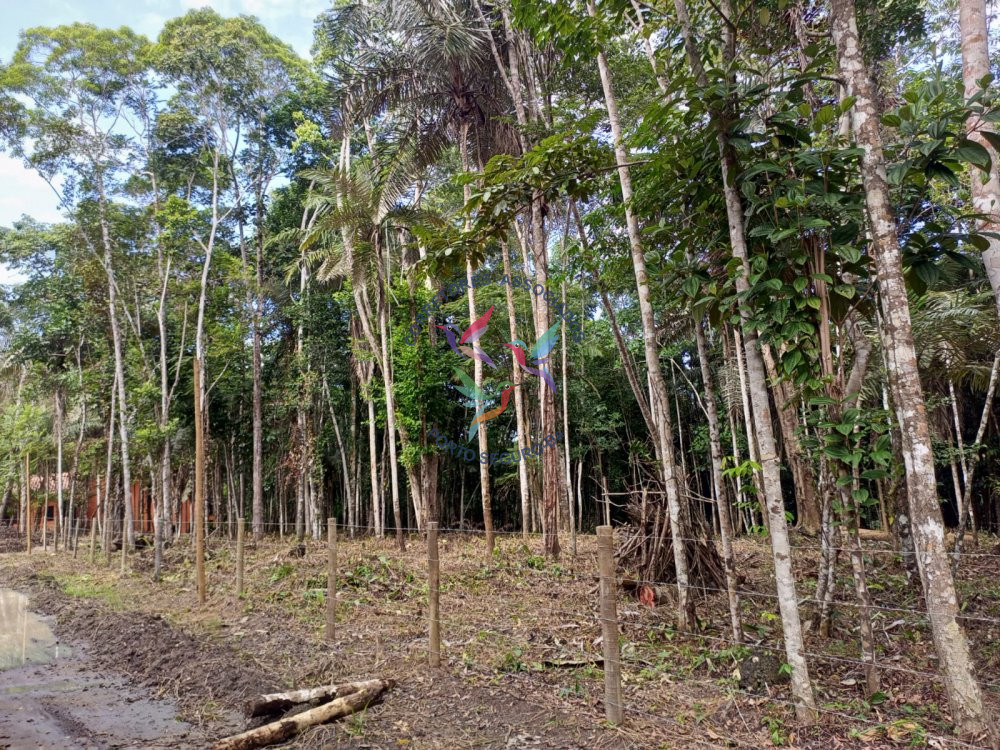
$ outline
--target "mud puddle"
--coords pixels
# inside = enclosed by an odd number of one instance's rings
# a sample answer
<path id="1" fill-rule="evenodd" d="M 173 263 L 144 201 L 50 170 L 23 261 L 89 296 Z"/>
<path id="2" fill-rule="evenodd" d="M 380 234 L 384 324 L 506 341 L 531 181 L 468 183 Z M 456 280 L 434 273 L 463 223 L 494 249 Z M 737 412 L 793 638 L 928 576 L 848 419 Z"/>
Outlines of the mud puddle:
<path id="1" fill-rule="evenodd" d="M 94 667 L 83 648 L 62 643 L 53 633 L 46 620 L 30 611 L 28 598 L 18 592 L 0 589 L 0 749 L 122 748 L 129 747 L 156 748 L 201 746 L 205 739 L 190 725 L 176 719 L 177 709 L 170 701 L 152 699 L 146 692 L 131 685 L 121 676 L 104 673 Z"/>
<path id="2" fill-rule="evenodd" d="M 46 663 L 71 656 L 71 650 L 60 643 L 45 620 L 28 609 L 28 597 L 22 593 L 0 588 L 0 671 L 33 663 Z"/>

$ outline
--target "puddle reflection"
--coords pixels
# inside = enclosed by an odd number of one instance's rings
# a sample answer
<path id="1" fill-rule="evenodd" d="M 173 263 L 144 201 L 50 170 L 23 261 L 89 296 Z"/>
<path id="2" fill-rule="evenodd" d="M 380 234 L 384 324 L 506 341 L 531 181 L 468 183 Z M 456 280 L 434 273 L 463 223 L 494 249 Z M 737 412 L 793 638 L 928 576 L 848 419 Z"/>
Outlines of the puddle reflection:
<path id="1" fill-rule="evenodd" d="M 27 596 L 18 592 L 0 589 L 0 671 L 30 663 L 44 663 L 68 656 L 70 652 L 69 648 L 60 644 L 48 625 L 37 615 L 29 610 Z"/>

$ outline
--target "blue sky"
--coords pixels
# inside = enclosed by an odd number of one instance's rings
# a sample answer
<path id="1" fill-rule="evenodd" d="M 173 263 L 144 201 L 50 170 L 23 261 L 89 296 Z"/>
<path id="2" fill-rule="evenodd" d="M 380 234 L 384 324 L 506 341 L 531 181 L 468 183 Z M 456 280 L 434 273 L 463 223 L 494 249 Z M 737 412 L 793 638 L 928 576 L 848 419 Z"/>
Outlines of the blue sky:
<path id="1" fill-rule="evenodd" d="M 167 19 L 184 14 L 188 9 L 209 6 L 226 16 L 253 14 L 275 35 L 291 45 L 300 55 L 307 56 L 312 39 L 313 19 L 331 4 L 329 0 L 0 0 L 0 61 L 9 61 L 17 43 L 20 30 L 35 26 L 52 26 L 79 21 L 106 27 L 128 26 L 152 39 L 156 37 Z M 0 152 L 0 226 L 7 226 L 25 214 L 46 222 L 59 221 L 60 217 L 55 196 L 47 184 L 8 155 Z M 0 284 L 15 282 L 18 277 L 0 264 Z"/>

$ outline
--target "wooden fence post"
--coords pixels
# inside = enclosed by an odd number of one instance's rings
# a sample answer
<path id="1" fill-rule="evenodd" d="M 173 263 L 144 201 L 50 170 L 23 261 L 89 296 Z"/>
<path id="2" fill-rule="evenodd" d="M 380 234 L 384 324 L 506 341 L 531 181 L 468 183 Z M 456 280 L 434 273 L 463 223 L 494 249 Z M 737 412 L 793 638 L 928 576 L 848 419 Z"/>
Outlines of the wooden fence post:
<path id="1" fill-rule="evenodd" d="M 94 518 L 90 520 L 90 535 L 89 558 L 90 565 L 93 565 L 95 561 L 96 539 L 96 513 Z"/>
<path id="2" fill-rule="evenodd" d="M 121 544 L 120 575 L 124 576 L 127 571 L 127 546 L 126 541 L 127 537 L 124 522 L 123 520 Z"/>
<path id="3" fill-rule="evenodd" d="M 439 608 L 439 580 L 438 522 L 427 522 L 428 577 L 429 617 L 429 666 L 435 668 L 440 666 L 440 631 Z"/>
<path id="4" fill-rule="evenodd" d="M 333 640 L 335 633 L 337 574 L 337 520 L 331 516 L 327 521 L 328 533 L 328 576 L 325 638 L 329 641 Z"/>
<path id="5" fill-rule="evenodd" d="M 80 518 L 73 519 L 72 542 L 73 558 L 76 559 L 78 552 Z"/>
<path id="6" fill-rule="evenodd" d="M 26 506 L 26 550 L 29 556 L 32 551 L 32 531 L 31 502 L 31 488 L 30 459 L 28 453 L 25 456 L 25 484 Z"/>
<path id="7" fill-rule="evenodd" d="M 237 539 L 236 582 L 236 594 L 238 598 L 242 596 L 244 588 L 244 548 L 245 522 L 243 517 L 237 518 Z"/>
<path id="8" fill-rule="evenodd" d="M 600 609 L 604 663 L 605 687 L 605 710 L 607 722 L 619 725 L 623 720 L 621 693 L 621 671 L 616 599 L 617 595 L 613 543 L 613 530 L 611 526 L 599 526 L 597 530 L 599 575 Z"/>

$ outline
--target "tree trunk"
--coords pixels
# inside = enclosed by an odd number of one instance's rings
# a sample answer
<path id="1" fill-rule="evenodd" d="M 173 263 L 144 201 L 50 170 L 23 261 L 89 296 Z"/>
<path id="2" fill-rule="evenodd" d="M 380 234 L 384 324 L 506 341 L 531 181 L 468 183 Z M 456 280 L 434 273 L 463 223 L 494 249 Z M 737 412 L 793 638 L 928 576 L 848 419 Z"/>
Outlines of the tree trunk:
<path id="1" fill-rule="evenodd" d="M 391 680 L 371 680 L 366 682 L 356 691 L 312 709 L 218 741 L 212 746 L 213 750 L 248 750 L 286 741 L 312 726 L 329 722 L 367 708 L 379 698 L 383 692 L 393 687 L 396 683 Z"/>
<path id="2" fill-rule="evenodd" d="M 789 382 L 779 378 L 775 361 L 768 347 L 762 347 L 762 354 L 769 377 L 773 385 L 772 391 L 779 420 L 781 439 L 786 459 L 793 472 L 798 525 L 802 530 L 811 535 L 818 534 L 820 527 L 820 510 L 814 470 L 810 458 L 804 453 L 797 435 L 798 429 L 795 403 L 794 390 Z"/>
<path id="3" fill-rule="evenodd" d="M 654 313 L 650 296 L 649 282 L 637 218 L 631 206 L 633 194 L 628 152 L 625 145 L 609 68 L 604 51 L 598 51 L 597 61 L 614 143 L 616 160 L 625 209 L 626 221 L 643 330 L 644 350 L 652 398 L 650 406 L 657 418 L 653 418 L 658 432 L 652 437 L 659 445 L 660 470 L 664 481 L 671 524 L 672 545 L 678 592 L 678 627 L 682 630 L 689 630 L 694 624 L 694 598 L 690 593 L 685 525 L 682 519 L 680 489 L 676 471 L 669 399 L 659 360 Z M 588 0 L 588 11 L 591 16 L 596 16 L 595 0 Z"/>
<path id="4" fill-rule="evenodd" d="M 959 19 L 965 98 L 970 99 L 981 91 L 979 81 L 991 73 L 989 57 L 986 6 L 985 0 L 959 0 Z M 970 113 L 966 125 L 968 138 L 984 147 L 991 156 L 991 166 L 988 174 L 984 174 L 977 168 L 969 165 L 973 206 L 976 212 L 988 217 L 976 223 L 979 231 L 1000 232 L 1000 185 L 998 155 L 992 145 L 981 133 L 990 126 L 975 113 Z M 1000 237 L 987 237 L 990 246 L 983 253 L 983 260 L 993 292 L 997 309 L 1000 314 Z"/>
<path id="5" fill-rule="evenodd" d="M 725 570 L 732 631 L 734 640 L 739 643 L 743 640 L 740 612 L 739 596 L 737 592 L 738 582 L 731 540 L 732 526 L 723 476 L 721 438 L 717 408 L 714 380 L 710 366 L 702 321 L 695 319 L 694 324 L 697 349 L 705 397 L 706 416 L 708 420 L 713 483 L 719 520 L 719 526 L 722 549 L 722 557 Z"/>
<path id="6" fill-rule="evenodd" d="M 837 50 L 840 74 L 855 102 L 852 120 L 856 141 L 863 150 L 862 171 L 883 320 L 883 341 L 889 364 L 888 372 L 901 432 L 913 532 L 933 637 L 953 717 L 961 733 L 976 737 L 993 731 L 973 669 L 968 643 L 957 619 L 957 595 L 944 544 L 944 527 L 939 506 L 929 427 L 921 388 L 899 246 L 889 198 L 876 106 L 861 48 L 853 0 L 832 0 L 831 28 Z"/>
<path id="7" fill-rule="evenodd" d="M 515 411 L 518 450 L 520 456 L 524 456 L 524 451 L 528 446 L 528 440 L 523 389 L 524 375 L 519 367 L 513 367 L 513 372 Z M 530 526 L 530 493 L 526 460 L 521 460 L 517 463 L 518 469 L 521 510 L 522 538 L 527 538 Z M 511 342 L 519 339 L 512 284 L 504 284 Z M 510 278 L 512 272 L 507 242 L 502 242 L 500 247 L 505 277 Z"/>
<path id="8" fill-rule="evenodd" d="M 758 440 L 766 506 L 775 571 L 775 580 L 785 642 L 786 658 L 792 669 L 791 679 L 797 719 L 802 724 L 813 724 L 816 720 L 816 708 L 807 665 L 799 615 L 777 451 L 772 425 L 765 371 L 756 333 L 750 321 L 750 311 L 744 306 L 740 306 L 749 385 L 755 428 Z M 745 298 L 749 289 L 750 270 L 741 199 L 734 180 L 739 173 L 735 152 L 727 140 L 727 118 L 733 116 L 713 107 L 710 115 L 715 128 L 721 160 L 723 185 L 732 253 L 743 271 L 736 276 L 737 292 Z M 675 0 L 675 7 L 680 23 L 691 68 L 703 90 L 708 88 L 708 82 L 694 38 L 684 0 Z M 735 40 L 729 25 L 732 13 L 729 0 L 722 0 L 720 7 L 725 15 L 724 58 L 730 63 L 734 55 Z"/>
<path id="9" fill-rule="evenodd" d="M 1000 350 L 994 357 L 989 382 L 980 421 L 967 464 L 963 461 L 964 494 L 958 505 L 960 510 L 958 526 L 953 553 L 952 569 L 953 575 L 957 572 L 965 530 L 970 521 L 975 535 L 976 525 L 972 494 L 976 468 L 980 458 L 980 448 L 992 410 L 993 402 L 997 387 L 998 375 L 1000 371 Z M 956 426 L 958 424 L 956 411 Z"/>
<path id="10" fill-rule="evenodd" d="M 57 501 L 56 524 L 54 536 L 54 549 L 58 552 L 58 546 L 63 524 L 63 458 L 64 398 L 61 386 L 57 387 L 54 394 L 56 445 L 57 454 L 56 463 L 56 485 Z"/>
<path id="11" fill-rule="evenodd" d="M 376 537 L 380 539 L 384 537 L 384 510 L 381 504 L 380 488 L 378 466 L 377 439 L 374 403 L 370 394 L 367 399 L 369 434 L 369 451 L 372 511 Z"/>
<path id="12" fill-rule="evenodd" d="M 487 557 L 491 556 L 494 548 L 494 537 L 491 490 L 489 472 L 490 464 L 479 461 L 480 487 L 484 524 Z M 471 260 L 466 259 L 467 294 L 470 326 L 477 318 L 475 291 L 473 285 L 473 269 Z M 467 120 L 462 122 L 460 140 L 460 152 L 463 172 L 469 174 L 470 164 L 468 149 L 468 132 L 469 124 Z M 486 422 L 479 422 L 477 432 L 479 454 L 489 453 L 489 447 Z M 481 390 L 483 383 L 483 362 L 476 358 L 474 362 L 474 381 L 477 389 Z M 467 182 L 463 187 L 464 200 L 467 204 L 472 198 L 472 184 Z M 482 408 L 482 402 L 476 401 L 476 413 Z M 465 223 L 467 231 L 471 225 L 471 218 L 467 218 Z"/>
<path id="13" fill-rule="evenodd" d="M 256 283 L 252 327 L 252 497 L 251 526 L 254 539 L 259 542 L 264 534 L 263 465 L 262 344 L 263 271 L 264 234 L 262 228 L 263 197 L 258 196 L 257 205 L 256 253 L 255 274 Z"/>
<path id="14" fill-rule="evenodd" d="M 123 484 L 127 487 L 131 487 L 131 475 L 129 427 L 124 369 L 123 341 L 117 314 L 117 285 L 113 263 L 112 243 L 106 210 L 107 201 L 102 171 L 97 169 L 97 180 L 99 203 L 99 218 L 104 252 L 102 260 L 108 284 L 108 305 L 113 347 L 115 380 L 115 385 L 118 396 L 118 416 Z M 125 502 L 123 521 L 124 525 L 123 545 L 132 546 L 134 542 L 131 502 Z"/>

